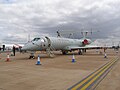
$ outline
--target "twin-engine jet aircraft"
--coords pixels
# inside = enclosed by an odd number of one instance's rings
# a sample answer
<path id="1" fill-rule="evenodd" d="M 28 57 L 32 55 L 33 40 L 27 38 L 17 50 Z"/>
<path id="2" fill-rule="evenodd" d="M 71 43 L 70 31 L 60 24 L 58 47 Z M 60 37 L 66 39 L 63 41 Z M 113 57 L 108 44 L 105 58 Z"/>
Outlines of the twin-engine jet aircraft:
<path id="1" fill-rule="evenodd" d="M 81 53 L 81 49 L 85 49 L 86 47 L 84 46 L 91 44 L 91 40 L 89 39 L 83 38 L 85 39 L 74 39 L 59 37 L 52 37 L 44 36 L 46 37 L 35 38 L 31 41 L 26 44 L 22 47 L 22 51 L 46 51 L 50 56 L 52 53 L 52 51 L 61 50 L 63 54 L 67 54 L 68 51 L 72 51 L 76 50 L 80 51 L 77 53 L 79 54 Z"/>

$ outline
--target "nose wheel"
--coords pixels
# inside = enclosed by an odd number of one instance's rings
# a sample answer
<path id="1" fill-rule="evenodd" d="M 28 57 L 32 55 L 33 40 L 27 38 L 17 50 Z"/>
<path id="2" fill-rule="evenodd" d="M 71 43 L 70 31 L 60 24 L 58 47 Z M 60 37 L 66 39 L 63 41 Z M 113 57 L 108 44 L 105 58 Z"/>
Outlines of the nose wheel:
<path id="1" fill-rule="evenodd" d="M 34 52 L 31 52 L 29 58 L 30 59 L 35 59 L 35 57 Z"/>

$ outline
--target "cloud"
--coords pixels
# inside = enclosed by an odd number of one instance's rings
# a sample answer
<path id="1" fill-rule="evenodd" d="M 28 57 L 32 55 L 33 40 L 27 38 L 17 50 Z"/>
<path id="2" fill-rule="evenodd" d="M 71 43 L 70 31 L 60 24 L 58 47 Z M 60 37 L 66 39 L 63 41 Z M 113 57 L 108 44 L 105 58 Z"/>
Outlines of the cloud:
<path id="1" fill-rule="evenodd" d="M 73 32 L 77 34 L 75 36 L 81 37 L 80 35 L 82 28 L 86 31 L 91 31 L 91 27 L 94 31 L 92 37 L 95 39 L 110 39 L 114 38 L 116 39 L 120 38 L 119 34 L 120 34 L 119 30 L 120 28 L 119 24 L 120 22 L 120 11 L 119 13 L 120 8 L 119 3 L 120 5 L 120 1 L 116 0 L 100 0 L 102 1 L 96 0 L 69 0 L 0 0 L 0 7 L 1 11 L 0 16 L 0 31 L 4 31 L 2 35 L 1 33 L 1 38 L 6 41 L 13 41 L 17 40 L 26 41 L 26 38 L 30 33 L 32 37 L 35 37 L 35 33 L 38 37 L 38 35 L 56 35 L 55 33 L 58 29 L 64 32 L 67 31 L 75 31 Z M 9 34 L 11 34 L 14 36 L 10 37 L 15 39 L 9 39 Z M 97 32 L 95 31 L 99 31 L 99 33 Z"/>

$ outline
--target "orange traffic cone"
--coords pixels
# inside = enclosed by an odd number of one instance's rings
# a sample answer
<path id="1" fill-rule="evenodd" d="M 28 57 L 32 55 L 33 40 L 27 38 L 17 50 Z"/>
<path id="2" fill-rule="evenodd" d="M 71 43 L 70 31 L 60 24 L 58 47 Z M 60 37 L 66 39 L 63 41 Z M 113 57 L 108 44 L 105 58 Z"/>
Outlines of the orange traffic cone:
<path id="1" fill-rule="evenodd" d="M 7 54 L 7 58 L 6 61 L 8 62 L 10 59 L 9 54 Z"/>

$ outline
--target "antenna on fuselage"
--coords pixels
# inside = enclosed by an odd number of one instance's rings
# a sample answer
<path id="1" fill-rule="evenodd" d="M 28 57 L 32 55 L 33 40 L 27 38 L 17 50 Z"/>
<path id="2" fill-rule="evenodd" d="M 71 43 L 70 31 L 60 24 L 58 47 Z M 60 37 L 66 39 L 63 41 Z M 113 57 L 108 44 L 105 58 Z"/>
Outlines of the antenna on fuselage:
<path id="1" fill-rule="evenodd" d="M 83 32 L 85 31 L 81 31 L 81 36 L 82 34 L 83 38 L 87 38 L 85 37 L 89 34 L 88 33 L 87 31 Z"/>
<path id="2" fill-rule="evenodd" d="M 57 33 L 57 37 L 61 37 L 61 35 L 58 29 Z"/>
<path id="3" fill-rule="evenodd" d="M 92 29 L 91 27 L 91 31 L 84 31 L 82 28 L 81 33 L 81 35 L 84 37 L 82 38 L 86 38 L 88 35 L 88 34 L 92 35 L 93 31 L 92 33 Z"/>
<path id="4" fill-rule="evenodd" d="M 92 33 L 92 27 L 91 29 L 91 32 L 90 32 L 92 36 L 93 31 Z"/>
<path id="5" fill-rule="evenodd" d="M 93 32 L 92 27 L 90 32 L 91 36 L 91 38 L 92 40 L 92 36 Z"/>
<path id="6" fill-rule="evenodd" d="M 28 34 L 28 42 L 30 42 L 30 34 Z"/>
<path id="7" fill-rule="evenodd" d="M 74 34 L 70 33 L 68 38 L 72 38 L 70 37 Z"/>

